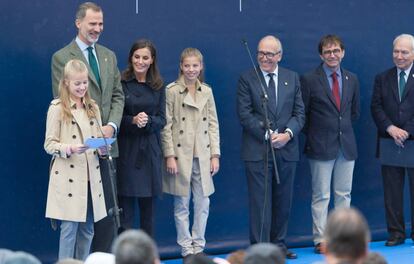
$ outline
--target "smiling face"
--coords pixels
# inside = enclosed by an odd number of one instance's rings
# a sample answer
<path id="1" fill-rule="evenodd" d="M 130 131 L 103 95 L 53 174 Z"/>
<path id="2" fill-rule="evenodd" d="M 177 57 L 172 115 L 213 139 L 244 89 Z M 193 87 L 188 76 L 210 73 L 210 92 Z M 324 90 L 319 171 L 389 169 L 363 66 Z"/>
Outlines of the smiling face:
<path id="1" fill-rule="evenodd" d="M 86 44 L 90 46 L 98 41 L 99 37 L 103 30 L 103 13 L 101 12 L 97 12 L 91 9 L 87 9 L 85 15 L 85 17 L 80 19 L 76 19 L 76 20 L 75 24 L 78 29 L 78 37 Z"/>
<path id="2" fill-rule="evenodd" d="M 69 74 L 68 78 L 65 82 L 68 88 L 71 99 L 75 101 L 76 102 L 80 102 L 81 100 L 85 95 L 88 89 L 88 73 L 86 72 L 80 73 L 79 72 L 75 73 Z"/>
<path id="3" fill-rule="evenodd" d="M 341 48 L 340 44 L 336 42 L 332 42 L 322 47 L 322 50 L 320 56 L 321 59 L 327 67 L 334 71 L 336 71 L 340 66 L 340 64 L 345 54 L 345 50 Z"/>
<path id="4" fill-rule="evenodd" d="M 259 42 L 257 52 L 257 60 L 261 69 L 262 70 L 269 73 L 274 71 L 282 57 L 282 52 L 280 42 L 275 38 L 271 36 L 266 36 L 268 37 L 265 37 Z"/>
<path id="5" fill-rule="evenodd" d="M 131 58 L 131 63 L 133 67 L 134 72 L 137 78 L 141 81 L 145 81 L 145 78 L 148 71 L 153 62 L 153 57 L 149 48 L 145 47 L 145 48 L 136 49 Z"/>
<path id="6" fill-rule="evenodd" d="M 404 70 L 408 69 L 413 62 L 414 60 L 414 53 L 413 49 L 414 49 L 412 40 L 410 38 L 406 37 L 401 37 L 397 39 L 396 39 L 394 43 L 393 54 L 393 60 L 395 64 L 399 69 Z"/>
<path id="7" fill-rule="evenodd" d="M 189 84 L 190 83 L 195 83 L 199 76 L 203 68 L 200 58 L 199 58 L 195 56 L 190 56 L 184 58 L 181 63 L 180 66 L 181 71 L 184 78 L 185 83 Z"/>

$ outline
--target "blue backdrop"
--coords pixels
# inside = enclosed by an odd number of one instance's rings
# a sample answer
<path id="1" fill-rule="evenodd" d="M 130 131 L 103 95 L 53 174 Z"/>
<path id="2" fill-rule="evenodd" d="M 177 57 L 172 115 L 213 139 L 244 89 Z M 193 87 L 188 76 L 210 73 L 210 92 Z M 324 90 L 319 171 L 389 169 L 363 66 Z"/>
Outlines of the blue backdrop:
<path id="1" fill-rule="evenodd" d="M 135 39 L 145 37 L 153 40 L 158 48 L 160 69 L 166 82 L 176 80 L 179 56 L 183 48 L 190 46 L 199 48 L 205 56 L 206 78 L 214 90 L 220 123 L 222 154 L 220 173 L 215 178 L 216 192 L 211 198 L 211 211 L 207 229 L 208 248 L 210 252 L 222 252 L 248 245 L 247 192 L 243 166 L 239 156 L 241 130 L 234 107 L 238 74 L 251 66 L 240 39 L 246 38 L 254 52 L 258 41 L 265 34 L 276 34 L 281 40 L 285 50 L 281 65 L 304 74 L 321 63 L 316 48 L 321 35 L 334 32 L 343 38 L 346 48 L 343 66 L 359 75 L 361 85 L 362 115 L 355 128 L 359 147 L 359 158 L 356 163 L 352 201 L 367 217 L 375 239 L 382 239 L 386 237 L 381 179 L 378 161 L 374 158 L 375 140 L 375 127 L 370 116 L 369 107 L 374 75 L 392 66 L 392 39 L 400 33 L 413 33 L 411 20 L 414 4 L 413 0 L 350 0 L 346 1 L 296 0 L 289 1 L 275 0 L 130 0 L 116 1 L 105 0 L 97 2 L 103 7 L 105 24 L 100 43 L 114 50 L 117 55 L 120 69 L 124 69 L 130 46 Z M 50 60 L 53 53 L 71 41 L 77 33 L 74 24 L 75 10 L 81 1 L 34 0 L 30 1 L 0 1 L 0 74 L 1 98 L 0 118 L 2 125 L 0 132 L 1 145 L 0 168 L 0 247 L 28 251 L 49 262 L 57 256 L 58 232 L 52 231 L 48 220 L 44 218 L 48 173 L 49 156 L 43 151 L 46 111 L 51 98 Z M 312 224 L 310 207 L 311 183 L 307 160 L 303 156 L 297 170 L 294 199 L 289 230 L 288 243 L 293 246 L 310 245 Z M 164 257 L 177 255 L 171 197 L 166 195 L 158 203 L 157 214 L 156 239 Z"/>

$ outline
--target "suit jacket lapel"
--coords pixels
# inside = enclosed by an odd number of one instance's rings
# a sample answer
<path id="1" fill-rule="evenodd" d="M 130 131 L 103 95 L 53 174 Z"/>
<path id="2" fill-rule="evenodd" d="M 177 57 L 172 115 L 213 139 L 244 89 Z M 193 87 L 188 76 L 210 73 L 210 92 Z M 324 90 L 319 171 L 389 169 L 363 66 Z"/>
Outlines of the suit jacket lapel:
<path id="1" fill-rule="evenodd" d="M 254 81 L 255 79 L 257 83 L 258 84 L 254 86 L 258 88 L 257 89 L 256 91 L 259 95 L 262 101 L 262 95 L 263 97 L 262 90 L 262 85 L 268 95 L 268 87 L 264 77 L 260 68 L 261 67 L 258 67 L 256 68 L 259 76 L 259 81 L 255 73 L 251 73 L 254 75 Z M 276 117 L 276 107 L 275 105 L 271 105 L 268 100 L 268 102 L 267 107 L 268 105 L 268 110 L 272 115 Z"/>
<path id="2" fill-rule="evenodd" d="M 109 75 L 107 74 L 108 70 L 108 60 L 107 55 L 103 50 L 100 45 L 97 45 L 96 43 L 95 47 L 97 56 L 97 61 L 98 59 L 100 73 L 101 85 L 101 89 L 105 89 L 103 88 L 106 87 L 107 78 L 104 77 Z M 95 81 L 97 86 L 99 87 L 97 83 L 95 77 L 94 79 Z"/>
<path id="3" fill-rule="evenodd" d="M 324 71 L 322 66 L 323 65 L 319 66 L 318 71 L 317 69 L 319 76 L 319 80 L 327 96 L 331 102 L 333 107 L 338 111 L 335 101 L 333 97 L 332 91 L 330 87 L 329 82 L 326 75 L 325 71 Z"/>
<path id="4" fill-rule="evenodd" d="M 350 78 L 346 70 L 341 69 L 342 81 L 342 92 L 340 104 L 340 109 L 341 113 L 346 107 L 346 104 L 348 96 L 350 95 L 349 87 L 349 80 Z"/>
<path id="5" fill-rule="evenodd" d="M 405 99 L 408 95 L 408 93 L 413 91 L 414 81 L 414 67 L 412 67 L 408 77 L 407 80 L 407 81 L 402 97 L 401 101 L 405 100 Z"/>
<path id="6" fill-rule="evenodd" d="M 395 67 L 391 70 L 388 81 L 390 81 L 390 86 L 394 96 L 396 102 L 400 102 L 399 95 L 398 81 L 397 72 L 397 68 Z"/>
<path id="7" fill-rule="evenodd" d="M 88 69 L 88 74 L 89 78 L 96 87 L 100 87 L 99 86 L 95 77 L 90 67 L 88 62 L 77 44 L 75 40 L 73 40 L 71 44 L 71 48 L 70 51 L 72 58 L 72 59 L 76 59 L 80 60 L 84 62 Z M 101 83 L 102 81 L 102 76 L 101 78 Z M 100 67 L 102 66 L 100 65 L 99 65 Z M 101 71 L 102 73 L 102 68 Z"/>
<path id="8" fill-rule="evenodd" d="M 279 67 L 278 72 L 278 76 L 277 95 L 277 115 L 279 115 L 282 109 L 285 99 L 287 92 L 286 88 L 287 90 L 289 87 L 289 83 L 287 79 L 287 77 L 284 71 L 284 69 L 278 66 Z"/>

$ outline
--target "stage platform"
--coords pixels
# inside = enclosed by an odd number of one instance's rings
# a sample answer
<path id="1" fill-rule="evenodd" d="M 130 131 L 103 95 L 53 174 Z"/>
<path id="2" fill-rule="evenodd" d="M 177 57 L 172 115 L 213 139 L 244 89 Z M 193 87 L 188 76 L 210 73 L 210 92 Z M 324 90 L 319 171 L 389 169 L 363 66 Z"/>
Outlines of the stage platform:
<path id="1" fill-rule="evenodd" d="M 406 239 L 405 244 L 394 247 L 387 247 L 384 245 L 385 241 L 373 242 L 370 243 L 370 251 L 378 252 L 385 257 L 389 264 L 408 264 L 414 263 L 414 245 L 412 239 Z M 323 263 L 324 259 L 323 255 L 314 254 L 313 247 L 309 247 L 305 248 L 297 248 L 291 249 L 299 255 L 299 258 L 295 260 L 289 260 L 285 263 L 292 264 L 316 264 Z M 174 260 L 163 260 L 162 263 L 167 264 L 181 264 L 183 259 L 176 259 Z M 214 257 L 226 258 L 227 255 L 219 255 Z"/>

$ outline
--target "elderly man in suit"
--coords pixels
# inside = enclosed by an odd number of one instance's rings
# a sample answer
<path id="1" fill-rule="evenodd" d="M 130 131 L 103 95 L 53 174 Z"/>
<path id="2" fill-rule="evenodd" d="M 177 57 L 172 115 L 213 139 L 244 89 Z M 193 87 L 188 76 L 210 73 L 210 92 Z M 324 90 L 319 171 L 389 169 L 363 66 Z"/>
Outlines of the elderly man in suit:
<path id="1" fill-rule="evenodd" d="M 294 179 L 297 162 L 299 158 L 298 136 L 304 124 L 305 118 L 298 74 L 294 72 L 278 66 L 282 56 L 282 46 L 280 40 L 273 36 L 266 36 L 258 43 L 257 58 L 259 66 L 256 70 L 252 69 L 241 75 L 238 85 L 237 102 L 238 115 L 243 129 L 241 154 L 245 164 L 249 195 L 250 241 L 253 244 L 260 242 L 271 242 L 281 247 L 287 258 L 297 258 L 296 254 L 287 249 L 285 242 L 291 205 Z M 263 106 L 263 97 L 262 86 L 268 93 L 268 115 L 271 133 L 265 129 L 265 112 Z M 275 170 L 270 147 L 274 147 L 280 184 L 276 180 Z M 269 139 L 271 144 L 266 144 Z"/>
<path id="2" fill-rule="evenodd" d="M 52 74 L 52 87 L 54 97 L 58 95 L 59 80 L 61 79 L 64 66 L 70 59 L 78 59 L 83 61 L 88 66 L 89 74 L 89 93 L 99 106 L 101 112 L 103 128 L 102 128 L 103 136 L 108 138 L 116 136 L 121 121 L 124 103 L 124 97 L 120 81 L 120 75 L 115 54 L 110 50 L 103 46 L 96 44 L 103 30 L 103 13 L 101 7 L 91 2 L 85 2 L 80 5 L 76 14 L 75 24 L 78 29 L 77 37 L 65 47 L 56 52 L 53 56 L 51 64 Z M 95 224 L 95 234 L 92 246 L 92 251 L 100 251 L 109 252 L 113 237 L 113 222 L 111 217 L 107 217 Z M 100 166 L 105 194 L 106 208 L 113 208 L 113 202 L 107 163 L 100 159 Z M 117 146 L 115 143 L 111 151 L 113 157 L 117 157 L 118 153 Z"/>
<path id="3" fill-rule="evenodd" d="M 379 140 L 385 138 L 393 139 L 395 144 L 400 147 L 404 147 L 406 142 L 414 140 L 414 71 L 413 67 L 414 55 L 414 39 L 413 35 L 403 34 L 396 37 L 393 43 L 393 59 L 395 66 L 376 76 L 374 86 L 371 104 L 371 112 L 378 130 L 377 156 L 381 154 L 384 149 L 379 148 Z M 388 246 L 395 246 L 404 243 L 405 239 L 405 229 L 403 199 L 405 175 L 408 175 L 410 193 L 411 211 L 411 238 L 414 239 L 414 233 L 413 229 L 414 219 L 414 168 L 410 168 L 398 166 L 390 166 L 382 164 L 381 168 L 384 188 L 384 197 L 387 227 L 389 237 L 385 245 Z"/>
<path id="4" fill-rule="evenodd" d="M 328 208 L 330 197 L 331 183 L 333 188 L 335 208 L 350 207 L 354 164 L 357 157 L 357 148 L 353 128 L 353 122 L 359 118 L 360 112 L 360 98 L 359 83 L 356 75 L 341 67 L 341 62 L 345 54 L 344 44 L 337 35 L 326 35 L 321 38 L 318 49 L 322 64 L 312 71 L 302 76 L 301 81 L 302 98 L 305 106 L 306 122 L 303 130 L 306 135 L 305 152 L 309 161 L 312 178 L 312 204 L 313 230 L 315 253 L 321 253 L 321 243 L 327 219 Z"/>

